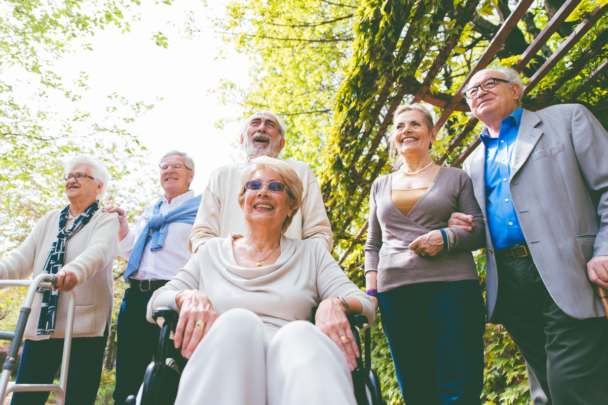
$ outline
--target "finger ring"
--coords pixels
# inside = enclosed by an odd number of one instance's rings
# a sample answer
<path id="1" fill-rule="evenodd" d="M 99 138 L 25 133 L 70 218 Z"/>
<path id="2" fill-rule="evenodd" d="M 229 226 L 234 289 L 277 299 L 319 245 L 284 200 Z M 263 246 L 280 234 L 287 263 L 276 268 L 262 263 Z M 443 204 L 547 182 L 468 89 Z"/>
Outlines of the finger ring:
<path id="1" fill-rule="evenodd" d="M 348 342 L 350 339 L 346 336 L 342 336 L 341 335 L 340 340 L 344 342 Z"/>
<path id="2" fill-rule="evenodd" d="M 205 325 L 203 321 L 197 321 L 195 328 L 196 330 L 200 330 L 199 331 L 204 329 Z"/>

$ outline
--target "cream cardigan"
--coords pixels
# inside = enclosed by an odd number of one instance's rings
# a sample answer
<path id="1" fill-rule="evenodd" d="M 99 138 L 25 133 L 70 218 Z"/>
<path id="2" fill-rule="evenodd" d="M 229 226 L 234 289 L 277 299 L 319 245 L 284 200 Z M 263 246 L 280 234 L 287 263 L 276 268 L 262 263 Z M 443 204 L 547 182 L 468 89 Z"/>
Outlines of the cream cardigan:
<path id="1" fill-rule="evenodd" d="M 363 313 L 373 324 L 374 314 L 372 300 L 347 277 L 323 244 L 313 240 L 299 240 L 281 237 L 281 255 L 274 264 L 251 269 L 238 266 L 235 261 L 231 236 L 224 238 L 216 238 L 208 241 L 200 247 L 183 269 L 168 283 L 154 293 L 148 304 L 148 320 L 153 323 L 152 314 L 154 309 L 165 306 L 178 311 L 175 298 L 179 292 L 190 289 L 199 290 L 208 296 L 218 316 L 233 308 L 243 308 L 252 311 L 261 318 L 271 335 L 287 323 L 298 320 L 310 320 L 312 311 L 323 299 L 341 296 L 350 296 L 358 298 L 363 307 Z"/>
<path id="2" fill-rule="evenodd" d="M 64 269 L 74 272 L 78 278 L 78 284 L 75 288 L 76 302 L 73 337 L 90 337 L 103 336 L 106 327 L 110 326 L 113 297 L 113 280 L 112 273 L 113 261 L 118 252 L 116 237 L 119 225 L 116 213 L 102 213 L 100 208 L 93 216 L 89 223 L 67 241 L 65 257 Z M 0 279 L 23 279 L 41 274 L 52 244 L 57 239 L 60 210 L 53 210 L 46 214 L 36 225 L 34 229 L 22 244 L 5 257 L 0 260 Z M 42 294 L 36 294 L 25 332 L 25 338 L 31 340 L 41 340 L 64 337 L 68 307 L 68 298 L 67 293 L 60 292 L 57 312 L 56 331 L 50 335 L 36 335 L 42 297 Z M 66 228 L 71 227 L 75 219 L 70 216 L 66 224 Z"/>

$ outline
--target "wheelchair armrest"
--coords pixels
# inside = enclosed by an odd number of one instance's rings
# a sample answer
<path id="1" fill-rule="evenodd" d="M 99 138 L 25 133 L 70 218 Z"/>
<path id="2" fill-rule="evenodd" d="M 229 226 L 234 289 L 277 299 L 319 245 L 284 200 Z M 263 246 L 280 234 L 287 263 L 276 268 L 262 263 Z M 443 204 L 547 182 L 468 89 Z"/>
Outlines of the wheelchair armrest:
<path id="1" fill-rule="evenodd" d="M 369 327 L 369 325 L 368 320 L 366 316 L 361 314 L 350 314 L 349 316 L 348 314 L 348 319 L 351 326 L 351 327 L 355 327 L 360 330 L 362 330 Z"/>
<path id="2" fill-rule="evenodd" d="M 167 323 L 169 325 L 176 325 L 179 318 L 179 313 L 170 308 L 166 307 L 159 307 L 154 311 L 153 315 L 153 319 L 158 323 L 161 318 L 163 319 L 163 323 Z"/>

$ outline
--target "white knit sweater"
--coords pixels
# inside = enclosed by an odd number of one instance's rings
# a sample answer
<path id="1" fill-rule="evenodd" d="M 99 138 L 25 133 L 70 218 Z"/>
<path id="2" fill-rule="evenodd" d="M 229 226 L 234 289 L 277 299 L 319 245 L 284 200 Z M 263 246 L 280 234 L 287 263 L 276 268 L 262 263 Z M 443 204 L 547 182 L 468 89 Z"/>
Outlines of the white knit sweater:
<path id="1" fill-rule="evenodd" d="M 89 223 L 67 241 L 65 255 L 64 270 L 72 271 L 78 278 L 78 284 L 75 288 L 76 304 L 73 337 L 88 337 L 103 336 L 106 327 L 110 325 L 113 297 L 113 279 L 112 274 L 113 260 L 118 253 L 116 237 L 119 225 L 116 213 L 102 213 L 100 208 L 93 216 Z M 0 279 L 23 279 L 41 274 L 53 242 L 57 239 L 60 210 L 53 210 L 46 214 L 36 225 L 33 231 L 19 247 L 0 260 Z M 50 335 L 36 335 L 42 297 L 42 294 L 36 294 L 25 332 L 25 339 L 39 340 L 64 337 L 68 307 L 68 295 L 60 292 L 59 297 L 55 332 Z M 67 230 L 71 227 L 75 219 L 70 216 L 66 224 Z"/>

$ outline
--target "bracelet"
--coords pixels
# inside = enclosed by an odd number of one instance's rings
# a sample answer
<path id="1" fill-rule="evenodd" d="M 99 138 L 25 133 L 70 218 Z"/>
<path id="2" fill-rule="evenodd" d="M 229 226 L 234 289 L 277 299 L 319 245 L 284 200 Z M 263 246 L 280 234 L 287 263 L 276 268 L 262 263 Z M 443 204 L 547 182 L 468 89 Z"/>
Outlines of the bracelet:
<path id="1" fill-rule="evenodd" d="M 341 296 L 337 297 L 341 300 L 344 306 L 345 311 L 348 311 L 349 309 L 349 305 L 347 301 L 346 301 L 344 297 Z"/>
<path id="2" fill-rule="evenodd" d="M 444 246 L 444 250 L 448 251 L 449 250 L 449 246 L 448 239 L 446 232 L 444 229 L 439 229 L 441 233 L 443 240 Z"/>
<path id="3" fill-rule="evenodd" d="M 366 291 L 366 294 L 369 296 L 373 297 L 377 297 L 377 290 L 375 289 L 370 289 Z"/>
<path id="4" fill-rule="evenodd" d="M 448 240 L 448 252 L 452 250 L 454 248 L 455 244 L 455 234 L 453 230 L 449 228 L 445 228 Z"/>

